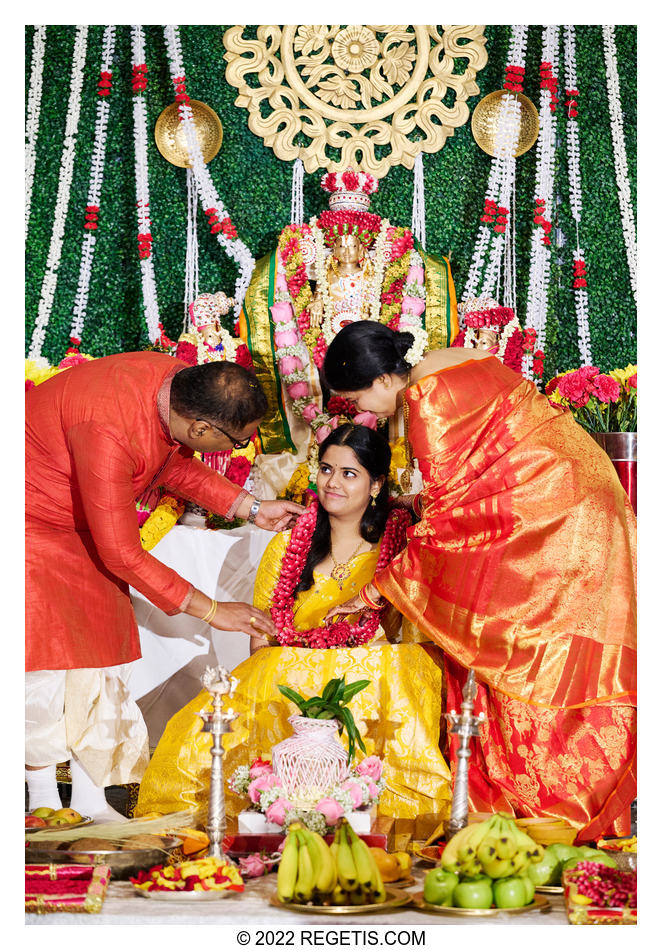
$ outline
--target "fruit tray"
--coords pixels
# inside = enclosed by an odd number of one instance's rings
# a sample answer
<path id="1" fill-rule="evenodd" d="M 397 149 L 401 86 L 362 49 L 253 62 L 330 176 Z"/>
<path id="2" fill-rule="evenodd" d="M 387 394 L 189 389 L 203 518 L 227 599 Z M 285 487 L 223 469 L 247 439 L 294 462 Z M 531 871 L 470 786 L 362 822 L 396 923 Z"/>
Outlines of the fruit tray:
<path id="1" fill-rule="evenodd" d="M 62 866 L 35 864 L 27 864 L 25 868 L 25 912 L 43 913 L 56 911 L 77 912 L 100 912 L 111 873 L 110 867 L 102 865 L 94 867 Z"/>
<path id="2" fill-rule="evenodd" d="M 609 873 L 610 878 L 620 888 L 624 886 L 629 889 L 634 887 L 633 900 L 634 906 L 601 906 L 597 897 L 593 899 L 584 892 L 587 888 L 582 888 L 581 881 L 583 872 L 577 868 L 563 872 L 563 893 L 569 922 L 576 925 L 597 924 L 637 924 L 636 891 L 636 871 L 627 870 L 609 869 L 596 873 L 595 877 L 605 881 L 605 872 Z"/>

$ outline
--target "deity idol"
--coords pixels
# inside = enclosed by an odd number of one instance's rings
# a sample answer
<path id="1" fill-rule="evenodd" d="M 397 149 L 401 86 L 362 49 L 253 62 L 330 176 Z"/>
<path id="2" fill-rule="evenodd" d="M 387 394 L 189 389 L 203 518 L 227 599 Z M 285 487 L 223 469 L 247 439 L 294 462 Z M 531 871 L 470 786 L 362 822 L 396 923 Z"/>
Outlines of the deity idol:
<path id="1" fill-rule="evenodd" d="M 460 323 L 460 331 L 452 344 L 455 347 L 469 347 L 485 350 L 495 356 L 505 365 L 521 374 L 524 356 L 527 352 L 533 353 L 533 370 L 536 375 L 542 375 L 543 352 L 539 350 L 534 351 L 536 332 L 533 328 L 522 329 L 512 308 L 500 306 L 493 298 L 486 296 L 469 299 L 458 307 Z"/>
<path id="2" fill-rule="evenodd" d="M 266 479 L 277 493 L 283 490 L 298 463 L 314 460 L 316 445 L 351 412 L 323 391 L 318 372 L 329 344 L 343 326 L 365 318 L 414 333 L 421 354 L 428 345 L 437 348 L 450 345 L 458 330 L 455 294 L 448 260 L 424 252 L 408 228 L 393 226 L 387 219 L 369 211 L 371 195 L 377 191 L 378 183 L 374 176 L 349 169 L 342 173 L 327 173 L 320 185 L 329 195 L 329 208 L 306 224 L 286 226 L 279 238 L 277 248 L 258 262 L 246 296 L 239 331 L 249 346 L 257 375 L 270 402 L 271 414 L 258 430 L 264 455 L 259 460 L 263 474 L 272 469 Z M 269 455 L 279 460 L 270 466 Z M 374 418 L 357 420 L 374 424 Z M 285 461 L 283 452 L 291 453 Z"/>

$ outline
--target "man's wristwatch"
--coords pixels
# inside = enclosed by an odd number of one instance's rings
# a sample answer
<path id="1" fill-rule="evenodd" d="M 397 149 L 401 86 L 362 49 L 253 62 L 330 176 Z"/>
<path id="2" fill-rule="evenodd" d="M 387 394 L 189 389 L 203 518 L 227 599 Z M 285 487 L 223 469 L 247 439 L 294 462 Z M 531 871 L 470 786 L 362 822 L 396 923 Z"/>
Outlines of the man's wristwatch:
<path id="1" fill-rule="evenodd" d="M 259 500 L 254 500 L 251 506 L 246 520 L 253 525 L 255 523 L 257 515 L 259 511 L 261 503 Z"/>

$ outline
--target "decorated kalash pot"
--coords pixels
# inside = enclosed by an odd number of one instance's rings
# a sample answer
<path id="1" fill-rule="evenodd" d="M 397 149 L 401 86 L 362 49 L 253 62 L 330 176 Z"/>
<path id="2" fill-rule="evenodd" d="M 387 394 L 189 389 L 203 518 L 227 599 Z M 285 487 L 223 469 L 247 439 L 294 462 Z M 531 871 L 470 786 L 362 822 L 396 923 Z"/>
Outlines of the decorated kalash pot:
<path id="1" fill-rule="evenodd" d="M 542 376 L 543 360 L 544 356 L 542 350 L 535 350 L 536 331 L 531 328 L 522 329 L 512 308 L 499 305 L 495 299 L 488 296 L 471 297 L 457 307 L 461 330 L 451 345 L 486 350 L 515 372 L 522 373 L 525 355 L 530 352 L 533 356 L 533 370 L 535 375 Z"/>

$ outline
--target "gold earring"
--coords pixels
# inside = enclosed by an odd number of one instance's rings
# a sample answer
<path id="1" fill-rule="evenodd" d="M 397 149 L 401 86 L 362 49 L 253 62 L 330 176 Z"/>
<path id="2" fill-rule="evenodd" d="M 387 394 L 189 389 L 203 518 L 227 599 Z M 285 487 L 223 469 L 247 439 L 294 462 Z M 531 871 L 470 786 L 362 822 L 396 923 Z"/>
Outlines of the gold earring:
<path id="1" fill-rule="evenodd" d="M 379 493 L 379 491 L 375 492 L 377 493 L 371 493 L 371 507 L 376 507 L 376 499 Z"/>

